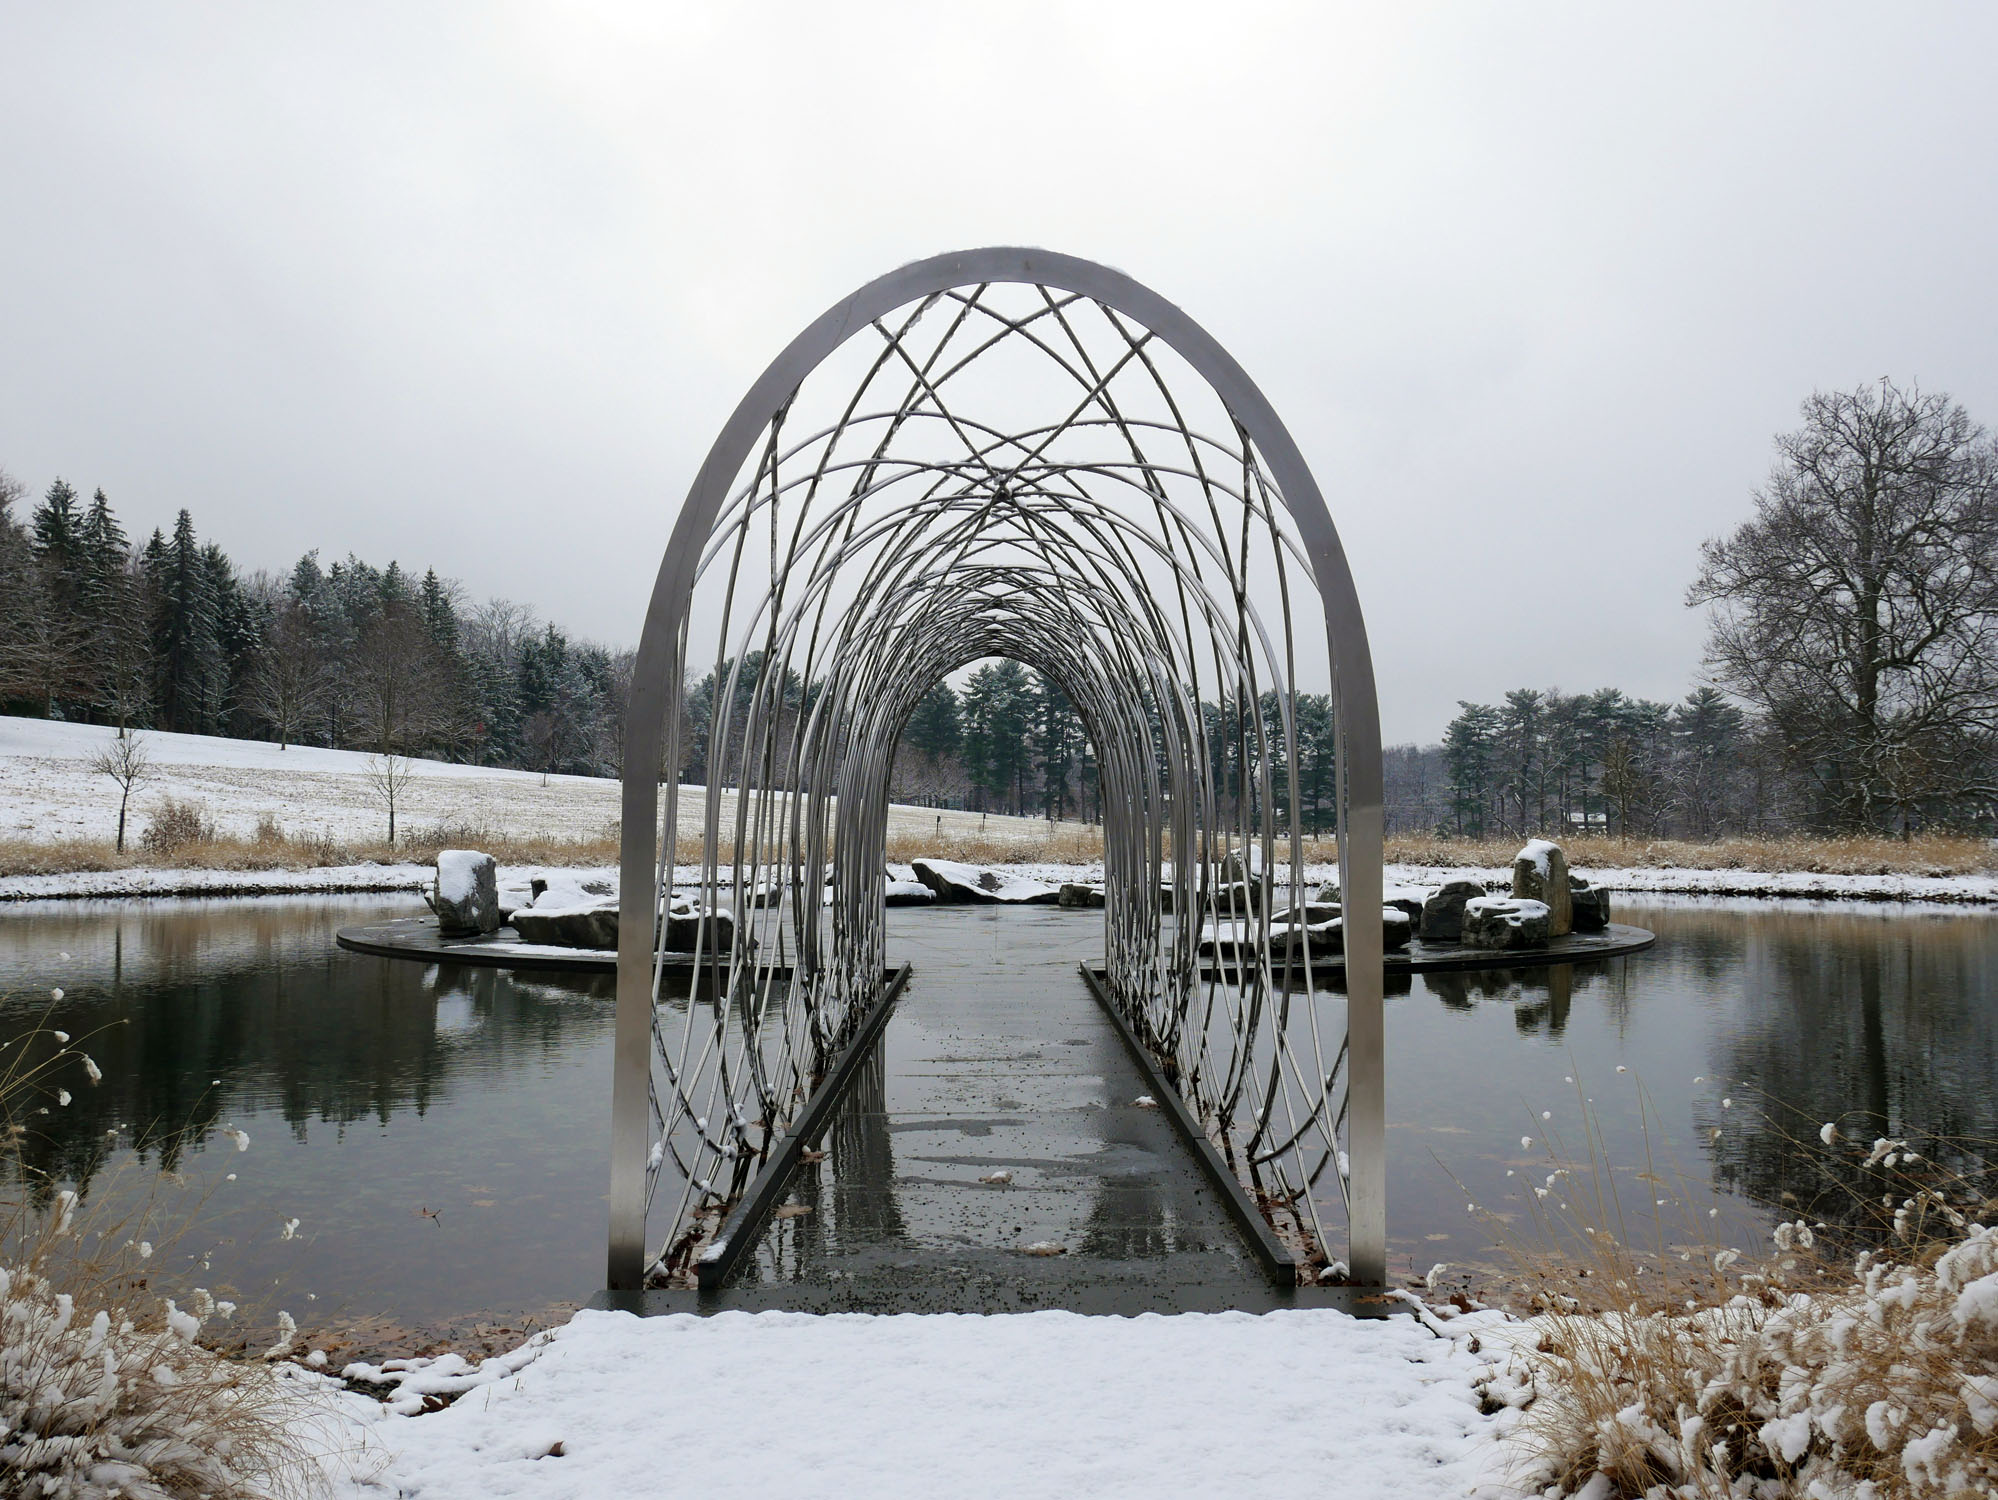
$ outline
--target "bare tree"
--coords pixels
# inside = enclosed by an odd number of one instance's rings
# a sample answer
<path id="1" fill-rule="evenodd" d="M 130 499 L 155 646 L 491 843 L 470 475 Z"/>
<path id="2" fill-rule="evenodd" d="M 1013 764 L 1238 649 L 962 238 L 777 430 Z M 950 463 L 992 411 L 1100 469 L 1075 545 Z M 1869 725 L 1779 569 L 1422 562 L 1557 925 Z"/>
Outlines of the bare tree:
<path id="1" fill-rule="evenodd" d="M 88 691 L 90 684 L 89 633 L 75 620 L 53 606 L 31 573 L 18 597 L 17 612 L 4 639 L 0 639 L 0 694 L 38 699 L 47 717 L 58 717 L 57 699 Z"/>
<path id="2" fill-rule="evenodd" d="M 416 610 L 405 603 L 391 601 L 361 630 L 349 662 L 346 691 L 355 738 L 380 756 L 409 753 L 449 736 L 459 722 L 453 685 L 439 649 Z"/>
<path id="3" fill-rule="evenodd" d="M 387 843 L 392 846 L 396 843 L 398 806 L 415 774 L 413 762 L 408 757 L 392 749 L 368 757 L 364 767 L 364 776 L 378 803 L 385 809 L 387 820 Z"/>
<path id="4" fill-rule="evenodd" d="M 262 643 L 246 680 L 245 707 L 269 724 L 283 749 L 324 706 L 334 683 L 333 671 L 306 610 L 297 600 L 281 593 L 273 599 Z"/>
<path id="5" fill-rule="evenodd" d="M 1755 515 L 1729 536 L 1707 541 L 1688 603 L 1713 607 L 1708 658 L 1722 684 L 1763 710 L 1787 746 L 1794 766 L 1818 786 L 1822 822 L 1845 828 L 1907 827 L 1918 808 L 1998 801 L 1990 767 L 1998 714 L 1998 452 L 1959 404 L 1885 381 L 1856 391 L 1814 394 L 1803 406 L 1804 426 L 1777 439 L 1778 463 L 1755 497 Z"/>
<path id="6" fill-rule="evenodd" d="M 122 855 L 124 849 L 129 799 L 134 787 L 150 777 L 153 768 L 143 735 L 136 732 L 125 733 L 121 730 L 119 735 L 93 755 L 89 764 L 92 771 L 112 779 L 119 789 L 120 797 L 115 851 Z"/>

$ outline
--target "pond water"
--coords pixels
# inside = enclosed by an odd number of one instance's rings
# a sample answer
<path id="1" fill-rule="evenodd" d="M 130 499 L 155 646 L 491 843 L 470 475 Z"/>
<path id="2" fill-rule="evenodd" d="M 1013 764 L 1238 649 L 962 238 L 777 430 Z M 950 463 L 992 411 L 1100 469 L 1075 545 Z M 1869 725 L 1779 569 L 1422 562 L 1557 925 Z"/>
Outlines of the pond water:
<path id="1" fill-rule="evenodd" d="M 202 1283 L 253 1305 L 282 1305 L 318 1325 L 380 1319 L 419 1329 L 556 1314 L 600 1285 L 603 1258 L 611 981 L 432 967 L 337 950 L 334 928 L 412 912 L 409 900 L 320 898 L 195 902 L 27 904 L 0 912 L 0 1036 L 12 1036 L 41 1018 L 87 1041 L 105 1076 L 96 1088 L 70 1078 L 73 1103 L 34 1120 L 28 1159 L 103 1199 L 138 1192 L 163 1166 L 183 1175 L 199 1213 L 169 1255 L 212 1261 Z M 1478 1261 L 1490 1237 L 1466 1212 L 1467 1201 L 1502 1208 L 1552 1132 L 1577 1142 L 1586 1098 L 1611 1159 L 1641 1163 L 1648 1117 L 1660 1159 L 1686 1173 L 1688 1208 L 1738 1208 L 1736 1232 L 1753 1236 L 1769 1217 L 1746 1202 L 1805 1189 L 1817 1124 L 1836 1118 L 1849 1135 L 1920 1130 L 1998 1138 L 1998 915 L 1856 906 L 1725 906 L 1661 900 L 1620 904 L 1618 917 L 1658 932 L 1655 950 L 1586 967 L 1511 974 L 1418 977 L 1389 1001 L 1390 1205 L 1395 1273 Z M 247 1130 L 251 1149 L 238 1153 L 222 1128 Z"/>

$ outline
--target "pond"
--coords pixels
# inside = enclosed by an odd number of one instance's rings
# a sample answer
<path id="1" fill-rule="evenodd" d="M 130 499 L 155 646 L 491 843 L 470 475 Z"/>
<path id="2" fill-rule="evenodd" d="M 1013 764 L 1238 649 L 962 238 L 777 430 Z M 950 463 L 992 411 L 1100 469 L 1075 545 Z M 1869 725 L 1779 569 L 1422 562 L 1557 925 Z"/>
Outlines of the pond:
<path id="1" fill-rule="evenodd" d="M 35 903 L 0 911 L 0 1034 L 13 1035 L 41 1018 L 87 1041 L 105 1076 L 96 1088 L 69 1079 L 73 1102 L 36 1121 L 28 1159 L 106 1199 L 137 1192 L 162 1166 L 184 1175 L 195 1221 L 167 1255 L 212 1260 L 203 1283 L 252 1305 L 284 1305 L 310 1326 L 378 1320 L 410 1330 L 554 1316 L 601 1285 L 612 999 L 610 980 L 432 967 L 337 950 L 336 927 L 411 912 L 409 899 L 323 897 L 199 902 Z M 1769 1217 L 1748 1203 L 1803 1189 L 1819 1123 L 1837 1118 L 1848 1135 L 1916 1130 L 1998 1138 L 1998 915 L 1870 906 L 1724 905 L 1656 900 L 1621 904 L 1617 916 L 1658 932 L 1655 950 L 1586 967 L 1509 974 L 1417 976 L 1388 1006 L 1391 1225 L 1395 1274 L 1480 1262 L 1490 1238 L 1465 1203 L 1503 1208 L 1551 1134 L 1578 1145 L 1585 1098 L 1609 1156 L 1625 1167 L 1643 1161 L 1647 1117 L 1659 1159 L 1686 1173 L 1688 1208 L 1720 1207 L 1735 1233 L 1756 1236 Z M 247 1131 L 251 1148 L 238 1153 L 223 1128 Z M 894 914 L 913 939 L 924 912 Z"/>

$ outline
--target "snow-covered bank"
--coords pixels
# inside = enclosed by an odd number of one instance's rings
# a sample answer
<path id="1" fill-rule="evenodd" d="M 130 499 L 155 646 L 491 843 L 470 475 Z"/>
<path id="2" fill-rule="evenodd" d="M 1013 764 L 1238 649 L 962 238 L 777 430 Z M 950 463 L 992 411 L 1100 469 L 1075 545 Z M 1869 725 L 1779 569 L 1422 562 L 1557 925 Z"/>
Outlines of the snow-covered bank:
<path id="1" fill-rule="evenodd" d="M 1622 895 L 1664 894 L 1726 898 L 1796 899 L 1968 905 L 1998 904 L 1998 875 L 1921 876 L 1900 874 L 1850 875 L 1776 871 L 1721 870 L 1663 867 L 1602 867 L 1580 864 L 1572 868 L 1596 885 Z M 1384 871 L 1386 885 L 1431 890 L 1452 879 L 1478 880 L 1494 890 L 1510 890 L 1511 874 L 1509 868 L 1400 864 L 1389 864 Z M 1057 885 L 1065 881 L 1102 882 L 1102 866 L 1038 862 L 1006 865 L 1009 874 Z M 1338 880 L 1336 864 L 1307 864 L 1306 883 L 1314 886 Z"/>
<path id="2" fill-rule="evenodd" d="M 389 865 L 355 865 L 294 870 L 126 869 L 108 871 L 0 877 L 0 902 L 65 899 L 105 899 L 260 896 L 294 894 L 325 894 L 418 891 L 428 884 L 434 872 L 430 866 L 408 863 Z"/>
<path id="3" fill-rule="evenodd" d="M 1606 868 L 1576 865 L 1575 871 L 1617 895 L 1651 894 L 1955 904 L 1998 904 L 1998 875 L 1921 876 L 1902 874 L 1847 875 L 1801 872 L 1653 867 Z M 1477 879 L 1493 887 L 1510 887 L 1510 873 L 1508 869 L 1399 865 L 1387 868 L 1388 882 L 1430 887 L 1451 879 Z"/>
<path id="4" fill-rule="evenodd" d="M 1317 1492 L 1356 1497 L 1462 1497 L 1496 1468 L 1497 1434 L 1511 1414 L 1481 1416 L 1474 1384 L 1487 1364 L 1409 1317 L 1369 1321 L 1318 1311 L 1094 1318 L 1056 1312 L 1004 1316 L 732 1314 L 641 1318 L 586 1311 L 548 1338 L 535 1357 L 429 1415 L 400 1416 L 362 1395 L 327 1391 L 357 1451 L 350 1495 L 435 1500 L 674 1493 L 900 1497 L 1090 1497 Z"/>
<path id="5" fill-rule="evenodd" d="M 1973 906 L 1998 905 L 1998 875 L 1934 877 L 1891 874 L 1857 875 L 1645 867 L 1582 870 L 1594 883 L 1622 896 L 1665 895 L 1741 900 L 1801 900 Z M 161 868 L 0 877 L 0 902 L 35 900 L 416 891 L 430 883 L 432 866 L 404 863 L 261 871 Z M 1509 889 L 1510 871 L 1500 868 L 1390 865 L 1385 871 L 1388 887 L 1433 888 L 1450 879 L 1478 879 L 1494 890 Z M 615 867 L 573 868 L 506 866 L 501 879 L 520 886 L 536 875 L 570 885 L 589 880 L 614 893 L 618 876 Z M 1015 878 L 1058 885 L 1066 881 L 1101 882 L 1102 865 L 1025 862 L 994 866 Z M 1307 865 L 1307 884 L 1336 881 L 1336 865 Z M 912 879 L 907 866 L 890 866 L 897 879 Z"/>

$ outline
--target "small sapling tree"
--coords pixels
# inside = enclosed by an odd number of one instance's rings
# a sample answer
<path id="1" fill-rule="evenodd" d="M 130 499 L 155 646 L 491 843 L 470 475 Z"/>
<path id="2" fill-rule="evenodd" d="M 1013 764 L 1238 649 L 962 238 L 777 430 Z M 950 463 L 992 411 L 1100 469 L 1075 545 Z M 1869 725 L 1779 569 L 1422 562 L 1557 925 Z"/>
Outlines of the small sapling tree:
<path id="1" fill-rule="evenodd" d="M 396 840 L 397 808 L 414 773 L 413 763 L 409 757 L 391 749 L 369 757 L 365 769 L 367 781 L 379 804 L 385 808 L 387 820 L 387 842 L 392 846 Z"/>
<path id="2" fill-rule="evenodd" d="M 90 763 L 92 770 L 113 780 L 119 788 L 120 796 L 116 841 L 116 852 L 123 854 L 129 799 L 135 786 L 150 776 L 152 767 L 143 736 L 133 730 L 114 739 L 96 752 Z"/>

